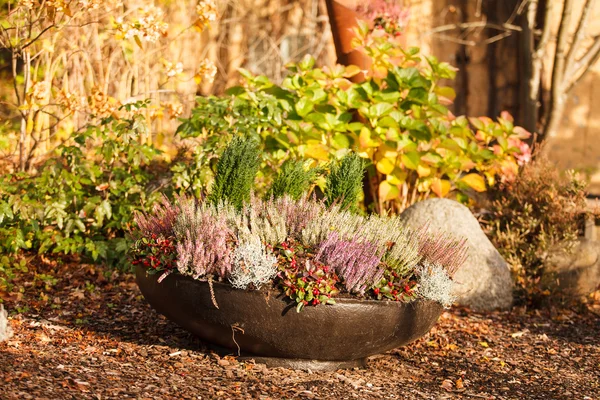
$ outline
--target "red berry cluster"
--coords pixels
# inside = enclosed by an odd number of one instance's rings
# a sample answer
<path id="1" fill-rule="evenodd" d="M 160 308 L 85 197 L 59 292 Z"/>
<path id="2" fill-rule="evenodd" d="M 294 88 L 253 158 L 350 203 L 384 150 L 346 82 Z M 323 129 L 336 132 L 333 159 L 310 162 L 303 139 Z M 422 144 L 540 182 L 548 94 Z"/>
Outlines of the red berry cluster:
<path id="1" fill-rule="evenodd" d="M 283 242 L 273 250 L 279 255 L 279 270 L 277 278 L 277 284 L 281 287 L 285 294 L 297 303 L 297 311 L 300 312 L 304 306 L 310 305 L 315 306 L 321 304 L 336 304 L 332 297 L 339 293 L 336 285 L 339 281 L 337 274 L 327 266 L 314 260 L 301 246 Z"/>
<path id="2" fill-rule="evenodd" d="M 132 264 L 135 265 L 142 265 L 150 271 L 156 272 L 161 271 L 167 271 L 176 268 L 176 254 L 175 247 L 173 240 L 152 234 L 150 238 L 142 238 L 136 241 L 132 250 L 133 259 Z"/>
<path id="3" fill-rule="evenodd" d="M 371 289 L 372 295 L 379 300 L 385 298 L 396 301 L 402 301 L 406 302 L 414 300 L 416 296 L 415 290 L 416 282 L 412 277 L 401 277 L 394 271 L 387 270 L 384 274 L 383 279 Z"/>

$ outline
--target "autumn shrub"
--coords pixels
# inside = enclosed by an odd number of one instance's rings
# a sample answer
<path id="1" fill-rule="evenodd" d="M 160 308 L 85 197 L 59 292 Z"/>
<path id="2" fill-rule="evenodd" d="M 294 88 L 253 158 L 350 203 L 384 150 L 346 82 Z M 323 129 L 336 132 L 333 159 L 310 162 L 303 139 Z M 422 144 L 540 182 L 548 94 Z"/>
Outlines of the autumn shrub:
<path id="1" fill-rule="evenodd" d="M 497 185 L 489 194 L 490 198 L 482 213 L 482 220 L 493 243 L 512 267 L 517 284 L 525 296 L 538 295 L 540 291 L 538 285 L 540 278 L 544 272 L 544 266 L 550 250 L 558 245 L 570 245 L 578 236 L 581 222 L 589 212 L 586 206 L 586 182 L 573 171 L 562 174 L 558 172 L 554 164 L 540 155 L 532 163 L 525 166 L 515 180 Z"/>
<path id="2" fill-rule="evenodd" d="M 75 135 L 71 140 L 58 147 L 54 155 L 41 166 L 39 174 L 32 175 L 25 173 L 4 174 L 0 179 L 0 247 L 4 254 L 17 254 L 22 251 L 66 255 L 80 255 L 92 261 L 102 261 L 114 265 L 124 265 L 130 243 L 125 234 L 133 221 L 133 214 L 162 197 L 152 189 L 152 183 L 162 172 L 159 160 L 160 151 L 151 145 L 143 144 L 140 140 L 145 131 L 145 118 L 137 111 L 145 107 L 145 103 L 141 102 L 121 109 L 121 117 L 112 116 L 105 119 L 97 126 L 91 126 Z M 152 220 L 147 220 L 143 228 L 151 230 Z"/>
<path id="3" fill-rule="evenodd" d="M 265 157 L 264 180 L 270 180 L 268 164 L 278 165 L 286 158 L 305 158 L 321 165 L 343 158 L 351 149 L 364 159 L 368 176 L 364 198 L 373 200 L 362 208 L 382 214 L 389 211 L 399 212 L 414 202 L 430 196 L 453 197 L 465 203 L 472 201 L 474 193 L 484 192 L 499 180 L 511 180 L 517 173 L 520 165 L 526 162 L 530 155 L 529 146 L 522 140 L 529 137 L 529 132 L 515 125 L 509 114 L 503 113 L 495 121 L 487 117 L 473 118 L 453 115 L 448 108 L 455 95 L 454 90 L 442 83 L 455 77 L 455 68 L 430 56 L 420 54 L 419 48 L 403 48 L 396 39 L 383 31 L 375 32 L 361 24 L 354 44 L 370 59 L 372 65 L 363 83 L 354 83 L 349 80 L 362 71 L 356 66 L 315 67 L 315 60 L 307 57 L 299 63 L 287 65 L 289 74 L 279 86 L 264 76 L 255 76 L 242 69 L 243 83 L 226 91 L 226 96 L 200 99 L 190 118 L 184 120 L 179 130 L 181 137 L 217 137 L 225 132 L 229 135 L 243 133 L 260 140 Z M 222 151 L 215 141 L 215 152 Z"/>

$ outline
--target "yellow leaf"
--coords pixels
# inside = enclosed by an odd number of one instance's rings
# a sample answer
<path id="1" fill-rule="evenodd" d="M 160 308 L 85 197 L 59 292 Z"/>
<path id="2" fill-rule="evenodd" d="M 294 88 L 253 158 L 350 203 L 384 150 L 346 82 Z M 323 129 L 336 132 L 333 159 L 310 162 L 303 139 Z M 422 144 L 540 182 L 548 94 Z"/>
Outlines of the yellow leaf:
<path id="1" fill-rule="evenodd" d="M 461 178 L 460 181 L 466 184 L 473 189 L 478 192 L 482 192 L 486 191 L 486 185 L 484 180 L 482 176 L 476 173 L 470 173 Z"/>
<path id="2" fill-rule="evenodd" d="M 382 201 L 387 201 L 395 199 L 399 197 L 400 193 L 400 192 L 399 188 L 395 185 L 393 185 L 386 181 L 384 181 L 380 183 L 379 188 L 379 196 Z"/>
<path id="3" fill-rule="evenodd" d="M 451 187 L 451 183 L 447 180 L 438 178 L 434 178 L 431 185 L 431 189 L 438 197 L 442 198 L 446 196 L 450 191 Z"/>
<path id="4" fill-rule="evenodd" d="M 395 165 L 395 157 L 394 159 L 386 158 L 382 158 L 381 160 L 376 163 L 376 167 L 379 172 L 386 175 L 391 173 L 394 169 Z"/>
<path id="5" fill-rule="evenodd" d="M 421 164 L 420 163 L 417 167 L 417 172 L 420 178 L 429 176 L 431 172 L 431 169 L 428 167 Z"/>
<path id="6" fill-rule="evenodd" d="M 343 72 L 343 77 L 348 78 L 350 78 L 356 75 L 361 72 L 361 68 L 355 65 L 351 65 L 346 67 L 344 73 Z"/>
<path id="7" fill-rule="evenodd" d="M 400 185 L 406 181 L 407 175 L 406 171 L 403 170 L 399 168 L 395 168 L 394 171 L 386 176 L 386 180 L 391 184 L 396 185 Z"/>
<path id="8" fill-rule="evenodd" d="M 322 144 L 318 143 L 314 143 L 308 144 L 304 147 L 304 155 L 308 157 L 316 159 L 325 161 L 329 160 L 329 155 L 328 148 Z"/>
<path id="9" fill-rule="evenodd" d="M 369 129 L 365 127 L 363 127 L 359 135 L 359 142 L 361 149 L 364 149 L 370 147 L 377 147 L 378 143 L 371 139 L 371 133 Z"/>

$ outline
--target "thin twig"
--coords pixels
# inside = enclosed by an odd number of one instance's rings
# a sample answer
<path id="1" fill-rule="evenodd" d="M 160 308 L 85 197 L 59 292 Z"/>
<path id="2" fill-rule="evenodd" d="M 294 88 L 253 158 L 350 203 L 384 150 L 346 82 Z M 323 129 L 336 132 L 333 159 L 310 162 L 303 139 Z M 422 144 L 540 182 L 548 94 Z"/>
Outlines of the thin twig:
<path id="1" fill-rule="evenodd" d="M 208 283 L 210 292 L 211 300 L 214 306 L 218 309 L 219 309 L 218 303 L 217 303 L 214 290 L 213 283 L 213 276 L 209 274 L 207 279 Z"/>

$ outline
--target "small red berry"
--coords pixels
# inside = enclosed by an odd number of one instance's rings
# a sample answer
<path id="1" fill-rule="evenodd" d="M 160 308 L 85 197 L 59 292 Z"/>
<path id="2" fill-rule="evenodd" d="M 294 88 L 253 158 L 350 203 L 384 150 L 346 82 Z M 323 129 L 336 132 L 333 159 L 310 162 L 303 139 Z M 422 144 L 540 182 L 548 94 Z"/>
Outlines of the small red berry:
<path id="1" fill-rule="evenodd" d="M 373 291 L 375 295 L 378 295 L 380 293 L 380 289 L 379 288 L 375 288 Z"/>
<path id="2" fill-rule="evenodd" d="M 388 282 L 388 286 L 391 287 L 393 286 L 393 283 L 392 282 Z"/>

